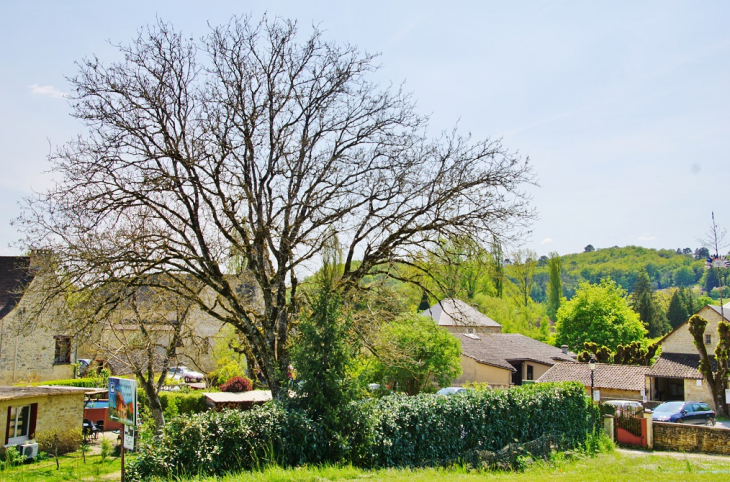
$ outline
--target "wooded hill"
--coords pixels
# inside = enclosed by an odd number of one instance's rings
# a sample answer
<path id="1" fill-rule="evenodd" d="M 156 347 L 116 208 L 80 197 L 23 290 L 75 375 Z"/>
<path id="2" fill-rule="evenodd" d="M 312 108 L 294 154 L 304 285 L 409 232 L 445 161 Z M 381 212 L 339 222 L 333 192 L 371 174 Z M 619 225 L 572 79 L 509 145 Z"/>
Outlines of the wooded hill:
<path id="1" fill-rule="evenodd" d="M 639 270 L 645 268 L 655 289 L 663 289 L 673 287 L 700 285 L 705 292 L 709 270 L 705 270 L 705 256 L 697 260 L 695 254 L 704 254 L 698 250 L 694 251 L 685 248 L 681 254 L 674 250 L 664 249 L 659 250 L 633 246 L 598 249 L 593 251 L 561 256 L 563 289 L 565 295 L 569 300 L 574 294 L 579 282 L 584 281 L 596 284 L 606 277 L 615 281 L 623 288 L 631 292 Z M 544 255 L 538 262 L 535 273 L 535 280 L 531 293 L 532 299 L 538 302 L 546 302 L 546 290 L 549 279 L 547 259 Z M 708 283 L 712 285 L 711 278 Z"/>

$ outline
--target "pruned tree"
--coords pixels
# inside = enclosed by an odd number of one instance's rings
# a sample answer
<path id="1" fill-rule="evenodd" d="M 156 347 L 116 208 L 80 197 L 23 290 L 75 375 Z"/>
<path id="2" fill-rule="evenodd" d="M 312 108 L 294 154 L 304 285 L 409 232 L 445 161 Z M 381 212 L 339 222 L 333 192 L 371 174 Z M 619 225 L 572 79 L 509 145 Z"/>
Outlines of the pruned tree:
<path id="1" fill-rule="evenodd" d="M 714 360 L 710 358 L 705 345 L 704 334 L 708 321 L 699 315 L 693 315 L 689 320 L 689 330 L 700 356 L 700 363 L 698 369 L 705 379 L 711 391 L 716 411 L 719 416 L 728 416 L 725 401 L 725 390 L 727 386 L 729 375 L 728 362 L 730 358 L 730 323 L 724 320 L 719 321 L 717 330 L 719 336 L 714 352 Z M 713 371 L 713 361 L 715 366 Z"/>
<path id="2" fill-rule="evenodd" d="M 439 239 L 462 235 L 488 243 L 509 238 L 534 217 L 522 186 L 534 180 L 530 164 L 492 140 L 473 141 L 454 132 L 432 139 L 426 136 L 427 120 L 415 113 L 413 100 L 402 91 L 378 86 L 367 78 L 375 69 L 374 56 L 325 41 L 318 30 L 303 39 L 292 21 L 240 18 L 214 29 L 198 42 L 162 22 L 143 30 L 131 44 L 117 46 L 124 60 L 107 64 L 96 57 L 80 61 L 78 74 L 73 79 L 72 114 L 87 125 L 87 133 L 59 148 L 51 157 L 51 170 L 58 177 L 56 186 L 27 200 L 17 224 L 26 235 L 24 246 L 51 249 L 58 265 L 59 290 L 85 290 L 106 282 L 165 273 L 178 282 L 165 288 L 194 303 L 202 312 L 236 327 L 246 340 L 275 397 L 281 395 L 289 361 L 287 342 L 299 295 L 299 273 L 315 267 L 324 244 L 336 232 L 343 245 L 343 267 L 337 290 L 352 290 L 368 274 L 394 275 L 393 267 L 437 246 Z M 230 265 L 243 266 L 252 274 L 262 305 L 249 304 L 237 288 Z M 186 284 L 188 278 L 207 287 L 201 294 Z"/>

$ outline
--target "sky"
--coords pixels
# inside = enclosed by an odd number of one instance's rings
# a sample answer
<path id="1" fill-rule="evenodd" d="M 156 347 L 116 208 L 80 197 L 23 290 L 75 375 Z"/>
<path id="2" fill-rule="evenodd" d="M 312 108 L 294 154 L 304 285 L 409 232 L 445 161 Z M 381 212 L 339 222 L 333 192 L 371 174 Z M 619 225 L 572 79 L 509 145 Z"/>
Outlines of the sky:
<path id="1" fill-rule="evenodd" d="M 133 1 L 118 2 L 5 0 L 0 5 L 0 156 L 0 255 L 20 255 L 19 234 L 10 222 L 19 215 L 21 199 L 52 185 L 47 155 L 85 130 L 72 116 L 65 94 L 71 90 L 67 78 L 77 73 L 75 62 L 94 55 L 107 62 L 120 59 L 112 44 L 130 42 L 140 28 L 161 18 L 196 39 L 238 14 L 295 19 L 304 33 L 317 24 L 327 40 L 355 45 L 363 51 L 380 54 L 376 81 L 403 85 L 417 101 L 419 113 L 430 115 L 430 134 L 457 129 L 478 139 L 500 139 L 506 148 L 530 159 L 540 185 L 527 188 L 539 215 L 523 245 L 539 254 L 581 252 L 588 243 L 598 248 L 633 245 L 655 248 L 696 248 L 710 227 L 712 210 L 720 227 L 730 227 L 730 206 L 726 193 L 730 172 L 730 2 L 451 1 L 319 1 Z"/>

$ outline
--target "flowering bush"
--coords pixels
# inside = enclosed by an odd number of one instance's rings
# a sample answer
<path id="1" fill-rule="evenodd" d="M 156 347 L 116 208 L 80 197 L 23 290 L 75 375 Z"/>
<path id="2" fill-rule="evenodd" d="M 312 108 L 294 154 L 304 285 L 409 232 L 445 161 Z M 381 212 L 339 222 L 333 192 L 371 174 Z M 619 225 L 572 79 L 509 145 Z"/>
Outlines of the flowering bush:
<path id="1" fill-rule="evenodd" d="M 243 377 L 234 377 L 229 380 L 225 383 L 219 386 L 219 389 L 224 392 L 244 392 L 252 390 L 252 383 L 250 379 Z"/>

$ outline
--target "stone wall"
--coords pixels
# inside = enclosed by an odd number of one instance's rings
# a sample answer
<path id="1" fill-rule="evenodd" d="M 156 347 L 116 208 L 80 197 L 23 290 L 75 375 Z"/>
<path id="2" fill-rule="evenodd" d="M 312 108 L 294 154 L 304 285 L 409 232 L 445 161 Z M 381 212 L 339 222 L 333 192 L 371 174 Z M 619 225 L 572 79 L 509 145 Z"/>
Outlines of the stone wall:
<path id="1" fill-rule="evenodd" d="M 697 349 L 694 345 L 694 340 L 692 336 L 689 332 L 689 323 L 682 324 L 673 332 L 668 335 L 661 343 L 662 351 L 668 353 L 681 353 L 698 355 Z M 713 353 L 718 340 L 717 327 L 721 318 L 720 314 L 708 307 L 703 307 L 697 314 L 709 321 L 704 332 L 712 336 L 711 345 L 706 345 L 709 354 Z"/>
<path id="2" fill-rule="evenodd" d="M 36 435 L 54 429 L 60 432 L 65 432 L 69 430 L 76 430 L 81 431 L 83 418 L 84 395 L 83 392 L 49 395 L 0 401 L 0 440 L 5 441 L 7 426 L 8 406 L 23 406 L 38 403 L 38 409 L 36 427 Z"/>
<path id="3" fill-rule="evenodd" d="M 694 401 L 706 403 L 712 407 L 714 407 L 714 402 L 708 383 L 703 379 L 684 379 L 684 401 Z M 701 386 L 697 384 L 701 382 Z"/>
<path id="4" fill-rule="evenodd" d="M 653 422 L 653 430 L 654 448 L 658 449 L 689 452 L 703 452 L 730 455 L 730 429 L 714 428 L 702 426 L 671 423 Z"/>
<path id="5" fill-rule="evenodd" d="M 54 364 L 55 354 L 55 343 L 54 335 L 62 334 L 56 328 L 56 317 L 63 311 L 51 305 L 46 312 L 40 312 L 38 306 L 43 301 L 37 290 L 42 286 L 41 276 L 37 276 L 30 285 L 17 306 L 0 321 L 0 385 L 11 385 L 17 382 L 31 382 L 69 378 L 73 378 L 73 364 Z M 75 362 L 74 349 L 72 345 L 71 354 L 71 362 Z"/>

